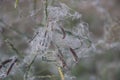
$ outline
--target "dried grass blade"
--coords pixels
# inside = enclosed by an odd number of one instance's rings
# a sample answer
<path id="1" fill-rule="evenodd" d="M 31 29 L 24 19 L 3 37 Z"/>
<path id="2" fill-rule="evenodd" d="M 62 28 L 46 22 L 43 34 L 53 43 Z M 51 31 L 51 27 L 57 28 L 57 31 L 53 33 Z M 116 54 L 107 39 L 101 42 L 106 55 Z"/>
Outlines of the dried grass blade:
<path id="1" fill-rule="evenodd" d="M 65 30 L 61 27 L 60 28 L 63 33 L 63 38 L 62 38 L 63 40 L 66 36 Z"/>
<path id="2" fill-rule="evenodd" d="M 16 0 L 14 6 L 16 9 L 18 5 L 18 0 Z"/>
<path id="3" fill-rule="evenodd" d="M 59 55 L 57 55 L 60 60 L 62 63 L 63 67 L 67 66 L 67 65 L 64 59 L 58 54 Z"/>
<path id="4" fill-rule="evenodd" d="M 75 51 L 70 47 L 71 48 L 69 48 L 71 52 L 74 57 L 75 61 L 78 61 L 78 57 Z"/>
<path id="5" fill-rule="evenodd" d="M 48 31 L 46 29 L 44 36 L 45 38 L 46 36 Z"/>
<path id="6" fill-rule="evenodd" d="M 8 59 L 4 61 L 3 61 L 0 66 L 0 70 L 2 67 L 3 66 L 8 63 L 12 61 L 12 59 Z"/>
<path id="7" fill-rule="evenodd" d="M 59 55 L 58 53 L 58 58 L 61 60 L 63 67 L 67 67 L 66 60 L 65 62 L 64 57 L 61 51 L 58 49 Z"/>
<path id="8" fill-rule="evenodd" d="M 61 80 L 64 80 L 64 75 L 61 68 L 59 67 L 58 66 L 58 70 L 61 77 Z"/>
<path id="9" fill-rule="evenodd" d="M 37 36 L 39 32 L 38 31 L 28 43 L 31 43 L 35 38 Z"/>
<path id="10" fill-rule="evenodd" d="M 7 76 L 9 74 L 14 65 L 17 61 L 17 59 L 15 59 L 11 64 L 7 71 Z"/>

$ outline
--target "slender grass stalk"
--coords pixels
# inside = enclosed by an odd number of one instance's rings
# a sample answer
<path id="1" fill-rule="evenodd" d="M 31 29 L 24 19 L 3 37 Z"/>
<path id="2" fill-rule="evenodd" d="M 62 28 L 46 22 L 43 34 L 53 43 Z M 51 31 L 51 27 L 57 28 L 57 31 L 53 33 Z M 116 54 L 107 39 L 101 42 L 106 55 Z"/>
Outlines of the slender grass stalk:
<path id="1" fill-rule="evenodd" d="M 16 53 L 18 57 L 23 58 L 23 57 L 19 51 L 12 43 L 13 42 L 10 42 L 7 36 L 6 36 L 2 33 L 3 40 L 9 45 L 11 50 L 12 50 Z"/>
<path id="2" fill-rule="evenodd" d="M 60 73 L 61 80 L 64 80 L 64 75 L 61 68 L 59 67 L 58 66 L 59 75 Z"/>
<path id="3" fill-rule="evenodd" d="M 2 63 L 1 61 L 0 68 L 0 69 L 6 64 L 12 61 L 12 59 L 8 59 L 4 61 Z"/>
<path id="4" fill-rule="evenodd" d="M 18 5 L 18 1 L 20 0 L 16 0 L 14 6 L 16 9 Z"/>
<path id="5" fill-rule="evenodd" d="M 37 4 L 37 0 L 34 0 L 33 3 L 34 3 L 33 8 L 34 11 L 36 11 Z"/>
<path id="6" fill-rule="evenodd" d="M 9 74 L 13 67 L 16 62 L 18 61 L 16 57 L 14 60 L 13 58 L 13 60 L 7 71 L 7 76 Z"/>
<path id="7" fill-rule="evenodd" d="M 62 38 L 63 40 L 66 36 L 66 34 L 64 28 L 60 27 L 62 32 L 63 32 L 63 38 Z"/>
<path id="8" fill-rule="evenodd" d="M 37 36 L 39 32 L 37 32 L 33 37 L 28 43 L 29 43 L 34 40 L 35 37 Z"/>
<path id="9" fill-rule="evenodd" d="M 6 41 L 5 39 L 6 42 L 15 53 L 21 58 L 23 58 L 23 57 L 17 48 L 7 39 Z"/>
<path id="10" fill-rule="evenodd" d="M 0 72 L 1 70 L 5 65 L 9 63 L 9 66 L 5 73 L 5 76 L 8 76 L 12 69 L 14 65 L 18 60 L 15 56 L 14 58 L 8 59 L 4 61 L 0 64 Z M 0 78 L 1 78 L 1 77 L 0 76 Z"/>
<path id="11" fill-rule="evenodd" d="M 28 79 L 28 75 L 30 71 L 31 67 L 35 60 L 38 54 L 35 54 L 34 57 L 27 67 L 27 70 L 24 75 L 24 80 L 27 80 Z"/>
<path id="12" fill-rule="evenodd" d="M 78 62 L 78 58 L 79 59 L 75 51 L 70 47 L 71 48 L 69 48 L 76 62 Z"/>
<path id="13" fill-rule="evenodd" d="M 47 12 L 48 4 L 48 0 L 44 0 L 46 1 L 45 4 L 45 10 L 46 20 L 47 22 L 48 16 L 48 10 Z"/>
<path id="14" fill-rule="evenodd" d="M 47 11 L 48 7 L 48 0 L 43 0 L 44 11 L 44 15 L 43 22 L 44 26 L 47 26 L 48 20 L 48 9 Z"/>

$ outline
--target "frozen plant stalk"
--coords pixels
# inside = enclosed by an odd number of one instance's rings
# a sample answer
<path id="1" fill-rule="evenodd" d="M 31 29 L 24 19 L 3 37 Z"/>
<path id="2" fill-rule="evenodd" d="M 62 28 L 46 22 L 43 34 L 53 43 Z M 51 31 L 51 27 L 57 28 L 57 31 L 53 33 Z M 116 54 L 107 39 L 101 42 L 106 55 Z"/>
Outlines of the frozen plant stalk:
<path id="1" fill-rule="evenodd" d="M 63 54 L 63 56 L 66 56 L 64 60 L 65 65 L 67 65 L 67 63 L 69 68 L 72 67 L 69 63 L 70 63 L 74 62 L 72 58 L 70 57 L 73 57 L 75 61 L 79 61 L 79 58 L 84 56 L 80 56 L 82 55 L 85 53 L 90 49 L 91 41 L 90 43 L 89 37 L 88 24 L 82 21 L 81 19 L 82 15 L 75 11 L 71 9 L 66 5 L 62 3 L 60 3 L 59 6 L 48 6 L 46 12 L 47 10 L 47 15 L 46 24 L 43 28 L 43 26 L 41 26 L 35 31 L 35 35 L 34 39 L 30 42 L 30 53 L 33 54 L 37 54 L 42 57 L 45 54 L 47 54 L 47 52 L 51 51 L 55 52 L 56 51 L 55 55 L 60 54 L 59 51 L 60 49 Z M 53 57 L 58 57 L 57 61 L 59 62 L 59 60 L 63 61 L 63 57 L 59 59 L 58 55 Z M 63 80 L 63 74 L 61 74 L 62 78 Z M 63 66 L 58 65 L 61 67 Z M 37 32 L 37 36 L 36 34 Z M 52 48 L 51 46 L 52 44 Z M 59 50 L 58 48 L 59 46 Z"/>

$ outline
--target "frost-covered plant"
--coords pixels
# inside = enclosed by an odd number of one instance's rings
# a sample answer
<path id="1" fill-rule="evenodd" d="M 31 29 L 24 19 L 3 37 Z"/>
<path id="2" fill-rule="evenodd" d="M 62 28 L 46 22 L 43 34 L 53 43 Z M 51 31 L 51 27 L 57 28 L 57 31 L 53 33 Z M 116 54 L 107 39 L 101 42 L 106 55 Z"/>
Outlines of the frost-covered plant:
<path id="1" fill-rule="evenodd" d="M 70 73 L 69 69 L 72 67 L 74 62 L 77 63 L 79 62 L 79 58 L 85 56 L 84 54 L 88 51 L 91 45 L 91 41 L 90 43 L 89 37 L 88 24 L 86 23 L 81 20 L 81 14 L 71 9 L 66 5 L 62 3 L 60 3 L 59 6 L 51 6 L 45 7 L 45 15 L 47 18 L 44 23 L 45 23 L 44 27 L 42 26 L 36 29 L 35 33 L 35 37 L 34 38 L 30 43 L 30 49 L 31 55 L 36 54 L 40 58 L 45 57 L 45 60 L 49 62 L 49 58 L 50 57 L 43 56 L 49 54 L 50 51 L 52 55 L 51 55 L 55 62 L 55 65 L 57 65 L 57 67 L 61 67 L 63 69 L 67 69 L 67 71 L 63 74 L 70 74 Z M 64 80 L 64 78 L 61 79 Z M 47 7 L 47 11 L 46 9 Z M 72 80 L 72 78 L 70 79 Z"/>
<path id="2" fill-rule="evenodd" d="M 44 6 L 44 13 L 43 26 L 39 26 L 39 28 L 35 29 L 35 33 L 33 37 L 29 42 L 29 47 L 27 51 L 26 51 L 28 54 L 24 56 L 23 60 L 20 61 L 16 68 L 23 70 L 24 74 L 24 80 L 37 80 L 37 78 L 40 78 L 44 76 L 37 76 L 34 74 L 34 70 L 31 70 L 34 68 L 33 64 L 35 60 L 36 59 L 40 61 L 42 61 L 42 60 L 52 64 L 53 65 L 57 68 L 61 78 L 61 80 L 75 80 L 75 77 L 71 75 L 70 70 L 75 65 L 79 62 L 80 58 L 86 56 L 87 51 L 89 51 L 91 47 L 91 42 L 89 39 L 89 37 L 88 24 L 83 21 L 82 20 L 82 15 L 79 13 L 73 10 L 63 3 L 59 3 L 58 6 L 54 6 L 48 5 L 48 0 L 43 0 Z M 12 44 L 10 45 L 14 51 L 17 51 Z M 9 67 L 7 72 L 8 74 L 11 70 Z M 43 77 L 47 77 L 51 78 L 51 76 L 45 76 Z M 11 63 L 15 63 L 17 61 L 15 61 Z M 1 64 L 0 66 L 1 68 Z"/>

